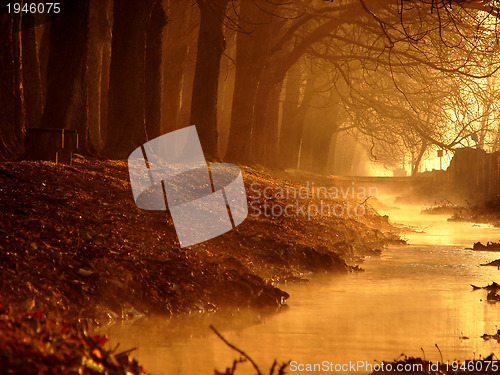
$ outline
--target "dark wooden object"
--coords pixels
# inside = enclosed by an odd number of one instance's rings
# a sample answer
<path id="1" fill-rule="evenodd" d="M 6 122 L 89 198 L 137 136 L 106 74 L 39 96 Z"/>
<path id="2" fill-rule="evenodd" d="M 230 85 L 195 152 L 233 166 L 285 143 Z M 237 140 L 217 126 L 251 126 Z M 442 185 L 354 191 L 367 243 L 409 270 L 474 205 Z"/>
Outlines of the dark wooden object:
<path id="1" fill-rule="evenodd" d="M 473 194 L 488 198 L 496 197 L 500 197 L 500 152 L 488 153 L 481 149 L 465 148 L 460 148 L 455 150 L 455 154 L 447 171 L 451 181 L 456 185 L 461 186 Z"/>
<path id="2" fill-rule="evenodd" d="M 76 130 L 70 129 L 57 129 L 27 128 L 25 141 L 26 151 L 26 160 L 37 160 L 52 161 L 58 163 L 71 164 L 73 152 L 78 148 L 78 135 Z"/>

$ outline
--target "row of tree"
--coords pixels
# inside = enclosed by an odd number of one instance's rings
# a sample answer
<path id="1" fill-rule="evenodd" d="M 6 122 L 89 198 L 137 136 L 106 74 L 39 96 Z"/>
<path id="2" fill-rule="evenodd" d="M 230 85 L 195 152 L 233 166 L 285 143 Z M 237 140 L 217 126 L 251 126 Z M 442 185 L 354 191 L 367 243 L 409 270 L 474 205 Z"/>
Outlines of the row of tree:
<path id="1" fill-rule="evenodd" d="M 195 124 L 207 157 L 245 164 L 259 163 L 269 167 L 302 168 L 319 172 L 332 171 L 328 166 L 340 146 L 341 132 L 347 132 L 367 149 L 372 158 L 393 166 L 410 157 L 414 173 L 427 151 L 437 148 L 451 149 L 470 144 L 472 138 L 481 147 L 497 148 L 499 141 L 496 72 L 499 68 L 497 27 L 498 9 L 493 1 L 381 0 L 341 0 L 337 1 L 311 0 L 199 0 L 193 4 L 180 0 L 61 0 L 62 13 L 48 22 L 34 22 L 21 12 L 21 18 L 0 12 L 0 159 L 20 158 L 24 151 L 24 134 L 26 127 L 76 129 L 80 139 L 80 153 L 122 158 L 148 140 L 170 131 Z M 355 155 L 346 155 L 345 160 L 354 163 Z M 353 154 L 355 149 L 343 147 L 343 152 Z"/>

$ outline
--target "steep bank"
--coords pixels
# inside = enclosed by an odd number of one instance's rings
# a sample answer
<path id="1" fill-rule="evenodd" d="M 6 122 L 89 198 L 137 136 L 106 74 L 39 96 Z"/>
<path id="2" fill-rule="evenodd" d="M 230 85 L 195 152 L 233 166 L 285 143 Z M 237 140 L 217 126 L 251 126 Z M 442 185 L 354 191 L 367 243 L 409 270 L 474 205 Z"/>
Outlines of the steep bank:
<path id="1" fill-rule="evenodd" d="M 242 167 L 250 207 L 248 218 L 233 231 L 201 244 L 180 249 L 170 215 L 161 211 L 145 211 L 137 208 L 131 194 L 126 161 L 76 159 L 72 166 L 58 165 L 47 162 L 0 163 L 0 304 L 16 310 L 5 310 L 4 321 L 15 322 L 5 326 L 14 327 L 21 318 L 20 312 L 28 311 L 30 318 L 43 316 L 47 323 L 85 321 L 103 322 L 113 319 L 128 319 L 154 314 L 199 313 L 250 307 L 277 308 L 287 301 L 288 293 L 273 286 L 274 281 L 301 281 L 314 272 L 349 272 L 356 270 L 365 255 L 376 255 L 386 243 L 398 240 L 386 217 L 381 217 L 370 207 L 368 198 L 352 194 L 347 184 L 339 194 L 335 180 L 306 174 L 265 171 L 254 168 Z M 314 194 L 313 179 L 320 186 L 329 187 L 330 194 Z M 339 208 L 337 214 L 320 212 L 320 207 Z M 359 216 L 344 209 L 359 205 Z M 23 353 L 16 352 L 9 358 L 14 359 Z M 43 345 L 36 345 L 37 350 L 43 351 Z M 57 329 L 51 333 L 58 336 Z"/>
<path id="2" fill-rule="evenodd" d="M 295 211 L 305 204 L 308 209 L 320 199 L 311 195 L 301 200 L 290 196 L 279 198 L 279 187 L 299 188 L 308 186 L 303 177 L 292 180 L 290 175 L 243 168 L 250 208 L 249 218 L 235 230 L 207 242 L 184 249 L 179 248 L 172 221 L 165 212 L 140 210 L 135 206 L 129 185 L 126 161 L 78 160 L 71 167 L 43 162 L 4 163 L 0 165 L 0 223 L 1 275 L 3 282 L 0 290 L 1 302 L 69 317 L 112 317 L 123 318 L 151 313 L 176 313 L 198 311 L 214 311 L 224 307 L 279 306 L 288 295 L 270 284 L 274 281 L 299 278 L 308 272 L 349 272 L 357 254 L 381 248 L 386 240 L 395 238 L 393 234 L 384 234 L 379 229 L 388 224 L 370 208 L 363 217 L 307 216 Z M 290 206 L 291 217 L 266 215 L 266 204 Z M 338 199 L 321 199 L 324 204 L 346 204 Z M 254 211 L 259 206 L 262 213 Z"/>

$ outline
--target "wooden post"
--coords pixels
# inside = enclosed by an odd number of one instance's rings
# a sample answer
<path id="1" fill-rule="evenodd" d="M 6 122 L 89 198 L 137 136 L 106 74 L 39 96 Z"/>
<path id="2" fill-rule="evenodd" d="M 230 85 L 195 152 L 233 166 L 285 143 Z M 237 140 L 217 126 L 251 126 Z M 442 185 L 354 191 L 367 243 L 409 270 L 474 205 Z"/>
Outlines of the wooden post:
<path id="1" fill-rule="evenodd" d="M 76 130 L 70 129 L 59 129 L 51 128 L 47 129 L 39 128 L 27 128 L 25 141 L 26 153 L 25 160 L 40 160 L 51 161 L 58 163 L 71 164 L 73 151 L 78 148 L 78 135 Z"/>

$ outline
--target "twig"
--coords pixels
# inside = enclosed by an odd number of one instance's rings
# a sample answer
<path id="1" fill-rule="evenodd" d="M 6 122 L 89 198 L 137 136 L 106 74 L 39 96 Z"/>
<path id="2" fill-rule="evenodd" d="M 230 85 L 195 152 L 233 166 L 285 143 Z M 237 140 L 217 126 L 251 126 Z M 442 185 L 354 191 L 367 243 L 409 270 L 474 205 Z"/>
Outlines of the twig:
<path id="1" fill-rule="evenodd" d="M 127 350 L 126 350 L 115 355 L 116 357 L 120 357 L 125 356 L 138 349 L 136 348 L 132 348 Z"/>
<path id="2" fill-rule="evenodd" d="M 435 345 L 439 352 L 441 357 L 441 363 L 445 363 L 444 362 L 441 350 L 440 349 L 436 343 Z"/>
<path id="3" fill-rule="evenodd" d="M 243 351 L 232 344 L 225 339 L 216 329 L 213 325 L 209 325 L 210 329 L 228 346 L 239 353 L 249 361 L 257 372 L 258 375 L 262 375 L 262 373 L 257 365 L 250 356 L 249 356 Z"/>
<path id="4" fill-rule="evenodd" d="M 274 374 L 275 368 L 277 364 L 276 360 L 274 360 L 273 364 L 270 370 L 270 373 L 268 374 L 272 375 Z"/>
<path id="5" fill-rule="evenodd" d="M 371 196 L 368 196 L 364 201 L 359 204 L 360 205 L 364 205 L 368 200 L 369 198 L 370 200 Z"/>
<path id="6" fill-rule="evenodd" d="M 285 375 L 285 370 L 287 366 L 288 366 L 290 362 L 286 363 L 283 363 L 280 367 L 278 375 Z"/>

